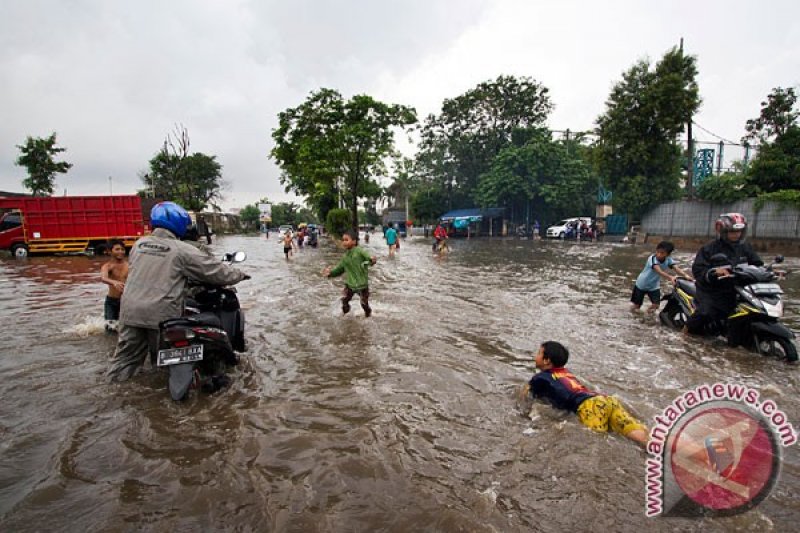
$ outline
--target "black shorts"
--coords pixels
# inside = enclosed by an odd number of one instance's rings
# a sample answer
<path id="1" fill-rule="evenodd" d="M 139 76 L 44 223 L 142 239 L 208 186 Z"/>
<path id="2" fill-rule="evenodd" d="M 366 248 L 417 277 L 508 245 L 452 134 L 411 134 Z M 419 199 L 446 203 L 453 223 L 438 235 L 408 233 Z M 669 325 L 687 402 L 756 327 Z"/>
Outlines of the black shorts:
<path id="1" fill-rule="evenodd" d="M 292 251 L 292 247 L 284 247 L 284 253 L 287 254 Z"/>
<path id="2" fill-rule="evenodd" d="M 633 290 L 631 297 L 631 302 L 639 306 L 643 304 L 644 300 L 644 296 L 647 295 L 650 300 L 653 304 L 658 304 L 661 298 L 660 289 L 658 289 L 651 291 L 643 291 L 639 289 L 635 284 Z"/>
<path id="3" fill-rule="evenodd" d="M 122 300 L 118 298 L 114 298 L 110 296 L 106 296 L 104 307 L 104 314 L 105 320 L 119 320 L 121 301 Z"/>

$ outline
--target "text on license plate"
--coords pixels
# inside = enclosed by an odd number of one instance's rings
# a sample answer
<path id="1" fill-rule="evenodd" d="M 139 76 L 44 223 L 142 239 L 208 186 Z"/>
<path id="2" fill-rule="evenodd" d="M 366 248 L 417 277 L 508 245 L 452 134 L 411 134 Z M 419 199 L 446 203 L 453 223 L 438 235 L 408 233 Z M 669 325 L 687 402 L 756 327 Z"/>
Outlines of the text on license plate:
<path id="1" fill-rule="evenodd" d="M 158 353 L 157 366 L 167 366 L 177 364 L 199 361 L 203 359 L 203 345 L 195 345 L 184 347 L 160 350 Z"/>

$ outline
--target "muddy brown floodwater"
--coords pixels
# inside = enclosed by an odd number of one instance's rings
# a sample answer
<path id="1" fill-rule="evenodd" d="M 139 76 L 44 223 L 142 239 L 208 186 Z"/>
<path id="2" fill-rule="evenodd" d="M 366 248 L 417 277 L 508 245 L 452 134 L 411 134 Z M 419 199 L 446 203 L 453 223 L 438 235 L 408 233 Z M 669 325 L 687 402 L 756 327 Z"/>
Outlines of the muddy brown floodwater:
<path id="1" fill-rule="evenodd" d="M 338 303 L 342 281 L 324 279 L 319 272 L 343 253 L 326 241 L 286 262 L 276 238 L 226 237 L 213 244 L 217 252 L 243 249 L 250 255 L 242 267 L 254 277 L 238 286 L 246 313 L 248 350 L 229 390 L 214 396 L 194 396 L 185 403 L 172 403 L 159 372 L 146 373 L 127 383 L 111 385 L 103 378 L 116 340 L 102 331 L 101 260 L 83 257 L 0 258 L 0 369 L 3 375 L 0 408 L 0 528 L 4 531 L 60 530 L 67 531 L 498 531 L 792 531 L 800 517 L 800 464 L 797 445 L 785 450 L 781 477 L 771 495 L 757 508 L 735 517 L 695 519 L 644 518 L 645 453 L 624 439 L 593 434 L 572 415 L 561 417 L 544 407 L 535 422 L 519 413 L 513 391 L 533 373 L 533 354 L 543 340 L 561 340 L 572 352 L 570 367 L 600 389 L 619 395 L 635 412 L 648 421 L 682 393 L 705 382 L 740 382 L 757 388 L 800 424 L 799 369 L 718 342 L 689 340 L 658 325 L 655 317 L 631 315 L 627 309 L 631 285 L 651 249 L 633 246 L 491 239 L 453 242 L 451 256 L 441 260 L 431 257 L 429 242 L 419 237 L 405 242 L 393 261 L 376 233 L 366 248 L 381 258 L 370 274 L 374 316 L 366 320 L 359 306 L 343 318 Z M 800 274 L 785 281 L 788 325 L 800 330 Z M 673 256 L 687 266 L 693 251 L 679 250 Z M 788 269 L 799 269 L 800 260 L 788 259 Z"/>

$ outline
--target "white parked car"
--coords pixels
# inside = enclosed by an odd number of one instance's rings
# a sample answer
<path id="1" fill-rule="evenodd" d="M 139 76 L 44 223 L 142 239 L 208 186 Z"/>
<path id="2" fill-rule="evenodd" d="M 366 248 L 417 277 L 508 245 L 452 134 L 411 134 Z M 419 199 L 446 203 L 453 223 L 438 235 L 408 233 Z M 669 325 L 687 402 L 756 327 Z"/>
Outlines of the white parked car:
<path id="1" fill-rule="evenodd" d="M 593 220 L 589 217 L 574 217 L 562 220 L 555 224 L 548 227 L 546 233 L 546 238 L 565 238 L 570 224 L 575 221 L 580 220 L 581 223 L 585 222 L 587 226 L 591 226 Z"/>
<path id="2" fill-rule="evenodd" d="M 278 230 L 280 235 L 284 235 L 287 231 L 293 233 L 294 233 L 294 229 L 292 225 L 281 225 Z"/>

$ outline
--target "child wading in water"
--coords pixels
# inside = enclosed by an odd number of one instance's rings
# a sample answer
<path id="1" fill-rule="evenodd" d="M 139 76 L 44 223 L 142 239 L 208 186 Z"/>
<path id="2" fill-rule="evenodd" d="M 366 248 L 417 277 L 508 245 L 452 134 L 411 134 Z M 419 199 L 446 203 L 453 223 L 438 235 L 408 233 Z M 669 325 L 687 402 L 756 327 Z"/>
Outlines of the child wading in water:
<path id="1" fill-rule="evenodd" d="M 286 259 L 289 260 L 293 250 L 295 246 L 293 238 L 291 231 L 288 230 L 284 233 L 282 241 L 283 243 L 283 248 Z"/>
<path id="2" fill-rule="evenodd" d="M 651 303 L 647 313 L 651 313 L 658 309 L 660 302 L 660 276 L 672 283 L 675 282 L 676 277 L 667 272 L 667 269 L 674 269 L 677 274 L 691 280 L 691 276 L 676 266 L 674 261 L 670 256 L 675 246 L 669 241 L 661 241 L 656 248 L 656 252 L 649 257 L 644 268 L 637 278 L 631 297 L 632 306 L 630 311 L 638 311 L 643 303 L 646 294 Z"/>
<path id="3" fill-rule="evenodd" d="M 111 253 L 112 259 L 106 263 L 101 268 L 101 280 L 109 286 L 108 293 L 105 300 L 104 309 L 104 317 L 106 321 L 105 328 L 109 332 L 117 329 L 117 322 L 119 319 L 121 298 L 128 275 L 128 264 L 125 247 L 122 241 L 114 239 L 111 243 Z"/>
<path id="4" fill-rule="evenodd" d="M 327 277 L 337 277 L 346 272 L 345 287 L 343 291 L 342 304 L 343 313 L 347 314 L 350 310 L 350 301 L 357 292 L 360 297 L 360 302 L 366 317 L 370 316 L 372 311 L 369 305 L 368 267 L 375 264 L 377 260 L 375 256 L 371 256 L 363 249 L 358 247 L 355 232 L 349 230 L 343 234 L 342 244 L 347 251 L 342 259 L 333 269 L 326 267 L 322 273 Z"/>
<path id="5" fill-rule="evenodd" d="M 556 408 L 568 410 L 577 414 L 579 419 L 584 425 L 597 432 L 607 432 L 611 430 L 622 435 L 644 447 L 647 443 L 648 437 L 647 427 L 630 415 L 617 398 L 591 391 L 580 382 L 565 366 L 569 358 L 569 351 L 561 344 L 554 341 L 548 341 L 542 344 L 535 358 L 535 366 L 541 371 L 534 375 L 522 390 L 523 395 L 546 399 Z"/>

